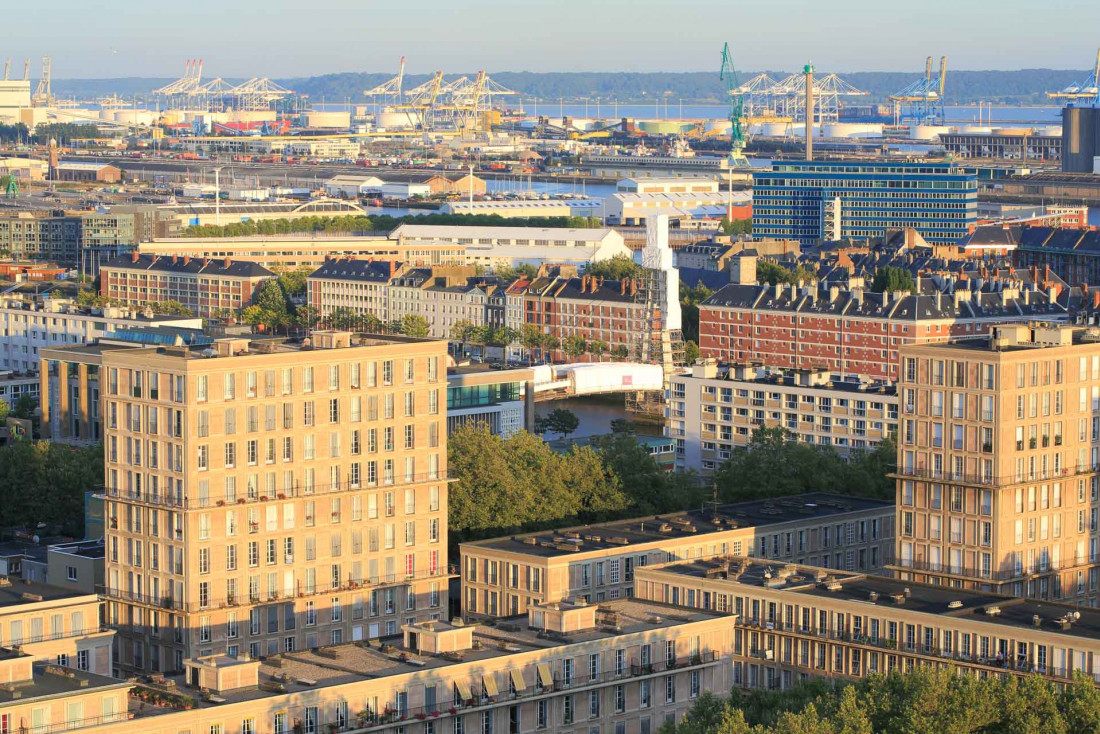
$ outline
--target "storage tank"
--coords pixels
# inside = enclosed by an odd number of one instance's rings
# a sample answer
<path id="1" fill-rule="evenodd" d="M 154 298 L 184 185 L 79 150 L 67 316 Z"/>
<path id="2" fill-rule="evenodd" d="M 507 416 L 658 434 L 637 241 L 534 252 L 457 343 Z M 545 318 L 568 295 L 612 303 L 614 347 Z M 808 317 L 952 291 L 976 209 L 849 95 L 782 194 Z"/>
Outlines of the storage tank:
<path id="1" fill-rule="evenodd" d="M 821 138 L 843 139 L 877 137 L 882 137 L 883 125 L 874 123 L 858 123 L 840 122 L 838 123 L 826 123 L 821 125 Z"/>
<path id="2" fill-rule="evenodd" d="M 1062 135 L 1062 130 L 1061 126 L 1053 125 L 1046 126 L 1042 126 L 1036 129 L 1036 134 L 1041 135 L 1059 137 Z"/>
<path id="3" fill-rule="evenodd" d="M 122 109 L 113 111 L 112 116 L 113 121 L 123 124 L 130 125 L 140 125 L 151 126 L 155 120 L 155 113 L 147 110 L 135 109 Z"/>
<path id="4" fill-rule="evenodd" d="M 671 135 L 682 134 L 685 130 L 690 129 L 693 125 L 677 121 L 661 120 L 644 120 L 637 123 L 637 127 L 648 134 Z"/>
<path id="5" fill-rule="evenodd" d="M 954 132 L 964 134 L 992 134 L 993 128 L 988 126 L 976 125 L 961 125 L 954 128 Z"/>
<path id="6" fill-rule="evenodd" d="M 759 124 L 759 130 L 757 134 L 767 137 L 783 137 L 793 133 L 793 124 L 785 122 L 764 122 Z M 805 128 L 798 126 L 800 130 Z"/>
<path id="7" fill-rule="evenodd" d="M 707 121 L 704 125 L 704 130 L 707 132 L 718 131 L 726 133 L 732 130 L 732 123 L 726 119 L 716 120 Z"/>
<path id="8" fill-rule="evenodd" d="M 1012 136 L 1016 136 L 1029 135 L 1033 134 L 1033 129 L 1028 127 L 1004 127 L 1000 128 L 996 128 L 992 131 L 995 135 Z"/>
<path id="9" fill-rule="evenodd" d="M 408 111 L 388 109 L 378 113 L 375 120 L 376 126 L 389 130 L 394 129 L 398 130 L 415 128 L 421 124 L 421 117 L 419 113 L 411 110 Z"/>
<path id="10" fill-rule="evenodd" d="M 308 111 L 301 114 L 300 119 L 300 123 L 303 127 L 310 128 L 321 128 L 347 130 L 350 126 L 351 122 L 351 116 L 349 111 Z"/>
<path id="11" fill-rule="evenodd" d="M 909 137 L 911 140 L 934 141 L 938 139 L 941 134 L 949 134 L 952 129 L 948 126 L 926 125 L 911 125 L 909 129 Z"/>

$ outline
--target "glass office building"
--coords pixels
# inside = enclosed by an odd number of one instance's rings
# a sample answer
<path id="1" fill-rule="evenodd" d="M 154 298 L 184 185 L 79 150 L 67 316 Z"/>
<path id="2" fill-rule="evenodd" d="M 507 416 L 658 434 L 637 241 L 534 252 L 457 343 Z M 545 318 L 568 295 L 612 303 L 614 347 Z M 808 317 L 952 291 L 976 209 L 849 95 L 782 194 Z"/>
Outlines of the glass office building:
<path id="1" fill-rule="evenodd" d="M 859 241 L 882 236 L 889 230 L 914 228 L 931 244 L 949 244 L 957 242 L 975 222 L 977 205 L 977 178 L 974 172 L 949 163 L 909 162 L 783 161 L 773 163 L 771 170 L 753 173 L 753 235 L 762 238 L 793 239 L 805 244 L 844 239 Z"/>

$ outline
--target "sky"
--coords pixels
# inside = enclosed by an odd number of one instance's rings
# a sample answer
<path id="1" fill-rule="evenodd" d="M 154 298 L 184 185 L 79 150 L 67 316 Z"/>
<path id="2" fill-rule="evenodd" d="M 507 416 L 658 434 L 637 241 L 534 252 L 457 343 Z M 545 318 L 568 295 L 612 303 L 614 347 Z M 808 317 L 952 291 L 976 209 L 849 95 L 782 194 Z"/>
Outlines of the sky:
<path id="1" fill-rule="evenodd" d="M 41 56 L 52 56 L 54 78 L 175 77 L 182 75 L 186 58 L 204 58 L 204 76 L 289 78 L 343 72 L 390 72 L 406 54 L 408 74 L 444 71 L 710 71 L 718 69 L 722 42 L 730 41 L 737 68 L 791 70 L 810 60 L 822 71 L 920 71 L 926 56 L 949 56 L 949 69 L 1091 69 L 1100 39 L 1099 0 L 1058 0 L 1049 4 L 1015 0 L 676 0 L 421 0 L 183 0 L 178 2 L 58 0 L 3 0 L 0 59 L 12 57 L 16 76 L 25 58 L 32 58 L 32 77 L 37 77 Z"/>

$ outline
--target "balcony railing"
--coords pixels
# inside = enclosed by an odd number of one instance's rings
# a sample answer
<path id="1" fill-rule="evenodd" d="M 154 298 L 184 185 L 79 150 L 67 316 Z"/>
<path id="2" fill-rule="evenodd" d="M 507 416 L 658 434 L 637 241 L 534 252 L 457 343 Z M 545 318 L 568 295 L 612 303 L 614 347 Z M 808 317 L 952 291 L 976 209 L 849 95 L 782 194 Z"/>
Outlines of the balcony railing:
<path id="1" fill-rule="evenodd" d="M 134 719 L 133 713 L 127 711 L 112 714 L 74 719 L 56 723 L 33 726 L 21 725 L 15 730 L 22 734 L 52 734 L 60 732 L 91 728 Z"/>
<path id="2" fill-rule="evenodd" d="M 1020 475 L 998 475 L 979 473 L 958 472 L 949 469 L 935 470 L 929 467 L 897 467 L 891 475 L 896 478 L 912 478 L 928 480 L 944 483 L 956 483 L 995 486 L 1005 486 L 1039 480 L 1051 480 L 1083 474 L 1100 472 L 1100 464 L 1057 469 L 1037 470 Z"/>
<path id="3" fill-rule="evenodd" d="M 80 630 L 75 630 L 67 632 L 47 633 L 36 635 L 24 635 L 18 638 L 14 637 L 7 642 L 11 645 L 24 645 L 34 643 L 64 639 L 69 639 L 97 634 L 110 631 L 107 627 L 98 625 L 91 627 L 86 627 Z"/>
<path id="4" fill-rule="evenodd" d="M 198 601 L 185 601 L 169 596 L 157 596 L 101 586 L 95 587 L 98 594 L 113 600 L 134 602 L 154 607 L 187 612 L 267 603 L 321 595 L 328 595 L 336 592 L 414 583 L 418 581 L 443 578 L 452 575 L 448 569 L 440 568 L 433 572 L 423 572 L 410 577 L 399 574 L 384 575 L 359 579 L 349 579 L 337 587 L 319 585 L 312 591 L 303 590 L 300 583 L 294 592 L 288 593 L 281 589 L 273 592 L 264 591 L 254 595 L 246 592 L 233 596 L 210 599 L 205 603 Z"/>
<path id="5" fill-rule="evenodd" d="M 205 499 L 186 495 L 180 496 L 146 492 L 135 492 L 115 487 L 98 486 L 95 490 L 101 497 L 174 508 L 193 509 L 241 505 L 261 502 L 276 501 L 342 492 L 381 488 L 448 480 L 448 473 L 443 471 L 410 475 L 401 474 L 389 479 L 383 478 L 370 482 L 363 480 L 357 483 L 345 482 L 334 484 L 316 484 L 311 488 L 300 485 L 290 488 L 283 488 L 270 493 L 265 490 L 246 491 L 233 497 L 211 496 Z"/>

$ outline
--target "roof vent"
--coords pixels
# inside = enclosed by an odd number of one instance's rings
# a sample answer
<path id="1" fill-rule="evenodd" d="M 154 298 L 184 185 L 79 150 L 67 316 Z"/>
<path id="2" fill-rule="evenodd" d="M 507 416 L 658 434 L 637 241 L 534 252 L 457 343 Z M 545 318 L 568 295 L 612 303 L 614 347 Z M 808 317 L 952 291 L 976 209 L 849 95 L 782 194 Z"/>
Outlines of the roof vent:
<path id="1" fill-rule="evenodd" d="M 959 600 L 954 600 L 948 603 L 948 609 L 958 609 L 962 607 L 963 603 Z"/>
<path id="2" fill-rule="evenodd" d="M 877 602 L 879 596 L 878 592 L 874 591 L 870 591 L 868 597 L 871 602 Z"/>
<path id="3" fill-rule="evenodd" d="M 1001 609 L 998 607 L 1000 606 L 992 605 L 986 607 L 984 611 L 989 616 L 995 616 L 1001 613 Z"/>
<path id="4" fill-rule="evenodd" d="M 1032 622 L 1033 626 L 1037 627 L 1041 627 L 1042 623 L 1042 619 L 1040 615 L 1036 614 L 1032 616 Z"/>

